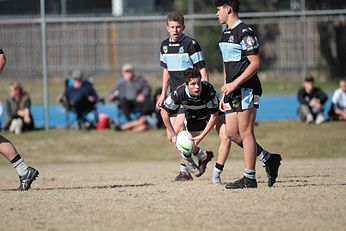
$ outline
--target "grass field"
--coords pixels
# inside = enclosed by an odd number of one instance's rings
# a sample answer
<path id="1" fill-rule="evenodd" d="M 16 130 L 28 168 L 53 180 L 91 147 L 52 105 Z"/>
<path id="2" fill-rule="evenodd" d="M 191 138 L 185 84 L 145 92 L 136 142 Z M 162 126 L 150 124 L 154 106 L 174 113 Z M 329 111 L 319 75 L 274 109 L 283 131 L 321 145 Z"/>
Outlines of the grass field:
<path id="1" fill-rule="evenodd" d="M 256 126 L 257 141 L 265 148 L 273 152 L 281 153 L 284 159 L 282 163 L 278 180 L 273 188 L 267 188 L 265 173 L 259 162 L 257 168 L 259 188 L 255 189 L 229 191 L 211 184 L 210 178 L 215 159 L 211 161 L 205 174 L 191 182 L 180 183 L 172 182 L 179 169 L 177 153 L 166 140 L 164 129 L 140 133 L 124 132 L 115 132 L 110 130 L 83 132 L 72 130 L 57 129 L 46 131 L 36 131 L 17 136 L 8 133 L 4 133 L 16 146 L 26 161 L 40 170 L 40 175 L 29 192 L 18 192 L 13 190 L 19 185 L 15 170 L 8 164 L 4 158 L 0 158 L 0 201 L 2 212 L 0 219 L 0 230 L 180 230 L 185 229 L 196 230 L 344 230 L 346 210 L 346 147 L 344 143 L 346 139 L 346 123 L 324 123 L 320 126 L 288 122 L 263 122 Z M 233 181 L 240 177 L 243 166 L 241 150 L 233 145 L 230 158 L 226 164 L 223 176 L 223 182 Z M 219 143 L 217 134 L 212 133 L 202 142 L 203 146 L 216 152 Z"/>

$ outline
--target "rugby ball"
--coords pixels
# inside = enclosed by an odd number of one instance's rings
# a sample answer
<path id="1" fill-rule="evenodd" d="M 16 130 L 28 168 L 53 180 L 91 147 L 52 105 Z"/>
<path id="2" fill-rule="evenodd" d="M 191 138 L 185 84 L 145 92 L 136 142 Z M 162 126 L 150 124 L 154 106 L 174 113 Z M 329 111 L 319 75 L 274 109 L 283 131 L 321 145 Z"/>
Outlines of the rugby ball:
<path id="1" fill-rule="evenodd" d="M 185 130 L 181 130 L 177 135 L 176 146 L 178 150 L 184 154 L 187 154 L 193 151 L 194 147 L 194 142 L 192 139 L 192 135 L 187 131 Z"/>

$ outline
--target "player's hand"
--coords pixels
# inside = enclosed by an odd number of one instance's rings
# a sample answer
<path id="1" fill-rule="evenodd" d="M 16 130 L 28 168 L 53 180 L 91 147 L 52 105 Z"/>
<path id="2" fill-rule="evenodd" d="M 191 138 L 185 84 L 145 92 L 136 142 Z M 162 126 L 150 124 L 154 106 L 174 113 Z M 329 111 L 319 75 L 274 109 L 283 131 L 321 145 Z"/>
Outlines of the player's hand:
<path id="1" fill-rule="evenodd" d="M 221 87 L 221 92 L 225 95 L 227 95 L 233 92 L 237 87 L 237 85 L 233 82 L 225 84 Z"/>
<path id="2" fill-rule="evenodd" d="M 177 135 L 175 133 L 174 137 L 173 135 L 171 141 L 174 147 L 176 148 Z"/>
<path id="3" fill-rule="evenodd" d="M 164 101 L 164 97 L 165 96 L 161 95 L 160 96 L 156 103 L 156 107 L 160 109 L 161 109 L 163 101 Z"/>
<path id="4" fill-rule="evenodd" d="M 225 112 L 226 111 L 225 108 L 224 98 L 225 96 L 223 93 L 219 104 L 219 109 L 221 112 Z"/>
<path id="5" fill-rule="evenodd" d="M 144 102 L 145 98 L 146 97 L 142 94 L 140 94 L 136 97 L 136 101 L 142 103 Z"/>
<path id="6" fill-rule="evenodd" d="M 95 102 L 96 101 L 96 97 L 88 95 L 90 96 L 87 97 L 89 102 Z"/>
<path id="7" fill-rule="evenodd" d="M 194 141 L 195 146 L 198 146 L 201 141 L 203 140 L 204 136 L 205 135 L 201 134 L 197 136 L 196 136 L 191 139 L 192 140 Z"/>
<path id="8" fill-rule="evenodd" d="M 219 103 L 219 109 L 221 112 L 225 112 L 226 111 L 224 105 L 225 103 L 223 101 Z"/>

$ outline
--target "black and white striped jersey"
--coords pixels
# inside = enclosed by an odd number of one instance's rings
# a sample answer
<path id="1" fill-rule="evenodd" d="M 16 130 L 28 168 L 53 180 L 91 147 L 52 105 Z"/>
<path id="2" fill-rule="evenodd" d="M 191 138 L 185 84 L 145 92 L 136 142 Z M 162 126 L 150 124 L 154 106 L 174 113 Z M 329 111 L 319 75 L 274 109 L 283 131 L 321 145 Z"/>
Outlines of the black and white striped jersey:
<path id="1" fill-rule="evenodd" d="M 183 83 L 182 76 L 182 72 L 189 68 L 195 67 L 200 69 L 205 67 L 205 62 L 203 53 L 200 46 L 197 41 L 183 34 L 180 39 L 176 42 L 172 42 L 170 38 L 167 39 L 162 42 L 160 50 L 160 62 L 161 66 L 167 69 L 170 75 L 170 91 L 174 90 Z"/>
<path id="2" fill-rule="evenodd" d="M 201 81 L 201 88 L 199 96 L 191 96 L 188 91 L 187 87 L 184 84 L 180 86 L 174 91 L 169 94 L 164 101 L 162 108 L 169 113 L 173 113 L 177 111 L 181 105 L 185 108 L 186 116 L 187 120 L 194 119 L 198 120 L 200 119 L 204 119 L 215 113 L 219 111 L 219 100 L 217 96 L 216 92 L 213 87 L 210 83 L 205 81 Z"/>
<path id="3" fill-rule="evenodd" d="M 226 78 L 226 82 L 229 83 L 235 80 L 239 76 L 243 73 L 250 63 L 247 56 L 252 55 L 257 55 L 259 52 L 259 42 L 252 29 L 249 27 L 239 19 L 231 29 L 225 29 L 222 33 L 221 39 L 219 43 L 219 47 L 221 51 L 224 64 L 225 68 Z M 249 88 L 254 89 L 254 95 L 261 95 L 262 93 L 261 83 L 256 72 L 254 76 L 249 79 L 240 86 L 240 88 Z"/>

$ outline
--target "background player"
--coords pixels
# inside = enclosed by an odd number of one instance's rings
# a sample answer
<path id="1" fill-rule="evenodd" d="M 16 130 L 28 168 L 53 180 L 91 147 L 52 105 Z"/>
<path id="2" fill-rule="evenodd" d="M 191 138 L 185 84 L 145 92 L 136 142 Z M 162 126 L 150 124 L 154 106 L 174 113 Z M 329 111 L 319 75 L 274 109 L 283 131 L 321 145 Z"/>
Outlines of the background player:
<path id="1" fill-rule="evenodd" d="M 242 22 L 238 17 L 239 7 L 239 0 L 216 0 L 217 13 L 218 19 L 221 24 L 226 24 L 227 28 L 223 32 L 219 45 L 224 63 L 225 75 L 224 85 L 220 88 L 223 95 L 220 105 L 220 110 L 226 112 L 226 131 L 228 136 L 231 137 L 239 133 L 243 144 L 243 150 L 245 166 L 243 173 L 243 178 L 226 185 L 226 189 L 251 188 L 257 188 L 255 164 L 256 166 L 256 156 L 257 150 L 254 129 L 256 117 L 256 111 L 262 91 L 261 85 L 257 73 L 260 67 L 259 46 L 257 38 L 252 29 Z M 280 164 L 281 158 L 278 154 L 277 158 L 272 159 L 273 163 L 278 167 Z"/>
<path id="2" fill-rule="evenodd" d="M 3 156 L 9 160 L 15 169 L 16 169 L 19 176 L 20 181 L 20 185 L 18 189 L 18 190 L 23 191 L 30 189 L 32 183 L 36 178 L 39 174 L 39 172 L 35 169 L 31 167 L 26 164 L 21 156 L 20 156 L 12 143 L 4 137 L 0 135 L 0 152 Z M 6 59 L 3 51 L 0 47 L 0 75 L 4 68 L 6 61 Z"/>
<path id="3" fill-rule="evenodd" d="M 156 104 L 159 109 L 162 105 L 162 103 L 166 96 L 169 88 L 171 92 L 179 86 L 183 84 L 182 77 L 182 72 L 188 68 L 195 67 L 199 69 L 203 80 L 208 81 L 209 78 L 205 63 L 204 56 L 200 46 L 197 41 L 189 37 L 184 34 L 185 27 L 184 20 L 184 15 L 180 12 L 173 12 L 168 14 L 166 23 L 166 28 L 170 37 L 163 41 L 160 48 L 160 63 L 163 68 L 162 79 L 162 92 Z M 170 114 L 170 121 L 176 133 L 184 129 L 184 122 L 185 118 L 183 108 L 175 112 Z M 186 175 L 179 174 L 176 178 L 176 181 L 185 180 Z M 188 172 L 186 167 L 183 163 L 180 167 L 180 172 Z M 170 141 L 172 138 L 170 132 L 167 131 L 167 136 Z"/>

